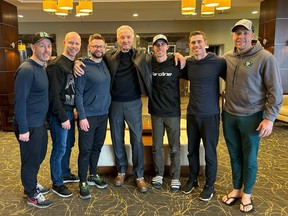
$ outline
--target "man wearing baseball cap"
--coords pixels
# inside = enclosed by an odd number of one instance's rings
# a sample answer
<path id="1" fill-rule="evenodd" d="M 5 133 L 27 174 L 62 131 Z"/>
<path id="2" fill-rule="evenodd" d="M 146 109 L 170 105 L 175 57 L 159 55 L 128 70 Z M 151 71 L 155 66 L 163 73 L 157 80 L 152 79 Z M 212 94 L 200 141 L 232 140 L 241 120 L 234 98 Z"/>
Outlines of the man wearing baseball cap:
<path id="1" fill-rule="evenodd" d="M 254 27 L 252 21 L 243 18 L 232 27 L 232 37 L 235 48 L 223 55 L 227 62 L 227 71 L 225 95 L 225 102 L 222 113 L 223 129 L 225 139 L 229 152 L 232 170 L 233 190 L 221 199 L 227 205 L 232 205 L 239 199 L 241 199 L 240 206 L 240 211 L 246 213 L 252 212 L 254 208 L 251 195 L 256 179 L 258 166 L 257 161 L 260 139 L 270 135 L 273 128 L 273 123 L 277 116 L 283 100 L 280 74 L 277 62 L 273 55 L 264 49 L 259 41 L 253 41 L 254 33 Z"/>
<path id="2" fill-rule="evenodd" d="M 179 180 L 180 178 L 180 116 L 181 112 L 180 103 L 179 80 L 181 76 L 180 70 L 180 66 L 175 66 L 174 55 L 167 55 L 167 51 L 169 48 L 167 37 L 162 34 L 158 34 L 153 39 L 153 48 L 154 54 L 152 57 L 152 94 L 148 102 L 148 107 L 152 122 L 153 158 L 156 175 L 152 180 L 153 187 L 160 189 L 163 183 L 164 169 L 163 144 L 163 135 L 166 130 L 169 142 L 171 167 L 171 174 L 172 180 L 170 186 L 171 192 L 179 192 L 181 184 Z"/>
<path id="3" fill-rule="evenodd" d="M 45 119 L 48 109 L 48 78 L 46 72 L 46 62 L 50 59 L 52 51 L 52 44 L 54 40 L 50 35 L 45 32 L 39 32 L 34 35 L 31 47 L 33 53 L 30 59 L 28 59 L 22 63 L 16 72 L 15 77 L 15 87 L 14 110 L 15 114 L 14 119 L 14 131 L 20 146 L 21 168 L 21 180 L 24 188 L 24 192 L 27 197 L 27 204 L 33 206 L 40 208 L 46 208 L 52 205 L 51 201 L 45 199 L 43 195 L 51 190 L 43 187 L 37 183 L 37 176 L 40 166 L 46 155 L 48 139 L 46 126 L 45 125 Z"/>

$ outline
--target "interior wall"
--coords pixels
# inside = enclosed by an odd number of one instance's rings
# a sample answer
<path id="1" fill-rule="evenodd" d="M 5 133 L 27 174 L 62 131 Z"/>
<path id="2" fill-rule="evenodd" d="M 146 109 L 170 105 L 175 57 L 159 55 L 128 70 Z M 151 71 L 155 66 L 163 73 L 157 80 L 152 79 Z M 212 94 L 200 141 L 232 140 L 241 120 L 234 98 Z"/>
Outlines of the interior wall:
<path id="1" fill-rule="evenodd" d="M 238 20 L 213 20 L 213 17 L 212 20 L 179 21 L 175 21 L 133 22 L 77 22 L 37 23 L 38 22 L 30 23 L 19 23 L 19 34 L 32 34 L 39 31 L 45 31 L 51 34 L 56 34 L 57 53 L 61 54 L 63 50 L 63 40 L 66 33 L 70 31 L 75 31 L 82 34 L 90 34 L 94 33 L 107 34 L 116 33 L 117 28 L 122 25 L 130 25 L 134 30 L 136 34 L 147 33 L 153 33 L 157 34 L 162 33 L 185 32 L 189 32 L 193 31 L 198 30 L 205 32 L 208 40 L 208 43 L 212 45 L 222 45 L 224 53 L 233 48 L 233 45 L 230 32 L 231 28 Z M 259 19 L 255 20 L 252 20 L 255 26 L 256 37 L 258 37 L 258 27 Z"/>

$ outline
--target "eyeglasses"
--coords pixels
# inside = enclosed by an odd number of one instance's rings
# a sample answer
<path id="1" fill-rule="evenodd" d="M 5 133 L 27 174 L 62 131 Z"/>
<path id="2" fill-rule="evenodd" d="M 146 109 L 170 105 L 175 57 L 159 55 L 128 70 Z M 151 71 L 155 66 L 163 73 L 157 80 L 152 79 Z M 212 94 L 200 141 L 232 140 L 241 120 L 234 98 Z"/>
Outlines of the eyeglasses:
<path id="1" fill-rule="evenodd" d="M 101 49 L 104 49 L 106 47 L 103 45 L 97 45 L 91 46 L 91 45 L 89 46 L 95 49 L 99 49 L 97 48 Z"/>

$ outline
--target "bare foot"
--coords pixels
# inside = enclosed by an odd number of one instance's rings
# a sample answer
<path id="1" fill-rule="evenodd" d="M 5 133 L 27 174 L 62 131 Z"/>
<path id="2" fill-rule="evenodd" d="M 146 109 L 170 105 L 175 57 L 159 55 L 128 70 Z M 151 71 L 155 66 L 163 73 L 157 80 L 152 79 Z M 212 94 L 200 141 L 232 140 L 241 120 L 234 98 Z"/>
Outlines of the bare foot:
<path id="1" fill-rule="evenodd" d="M 252 204 L 251 194 L 247 194 L 243 193 L 240 206 L 240 211 L 242 212 L 249 213 L 247 212 L 252 212 L 254 209 L 253 202 Z"/>
<path id="2" fill-rule="evenodd" d="M 242 191 L 238 189 L 233 189 L 230 193 L 226 195 L 222 198 L 222 202 L 226 204 L 227 205 L 233 205 L 236 201 L 242 197 Z"/>

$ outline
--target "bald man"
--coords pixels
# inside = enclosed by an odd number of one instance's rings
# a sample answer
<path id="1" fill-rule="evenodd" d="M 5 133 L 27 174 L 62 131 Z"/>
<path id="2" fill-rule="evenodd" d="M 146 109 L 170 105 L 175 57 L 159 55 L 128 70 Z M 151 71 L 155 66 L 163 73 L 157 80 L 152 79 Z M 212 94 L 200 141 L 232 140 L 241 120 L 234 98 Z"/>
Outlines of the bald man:
<path id="1" fill-rule="evenodd" d="M 74 64 L 74 60 L 81 47 L 81 38 L 77 32 L 70 32 L 66 34 L 64 41 L 64 50 L 62 54 L 55 59 L 51 61 L 47 68 L 47 72 L 49 80 L 49 117 L 50 129 L 52 140 L 52 151 L 50 159 L 51 176 L 53 184 L 52 189 L 53 192 L 61 197 L 72 197 L 72 192 L 63 184 L 70 182 L 79 182 L 79 178 L 70 172 L 70 157 L 75 138 L 75 126 L 74 113 L 73 113 L 75 106 L 74 102 L 75 94 L 75 90 L 74 77 L 72 71 Z"/>

